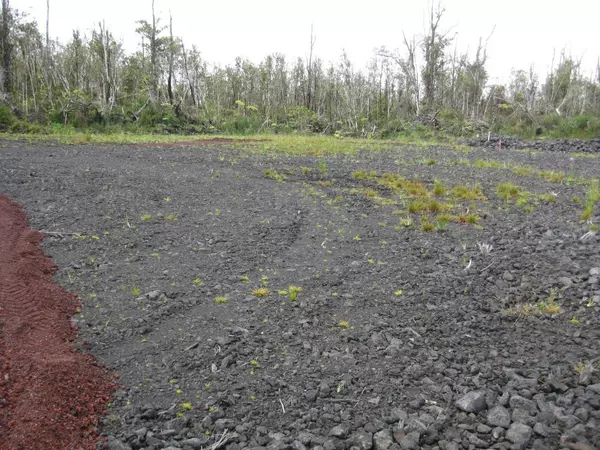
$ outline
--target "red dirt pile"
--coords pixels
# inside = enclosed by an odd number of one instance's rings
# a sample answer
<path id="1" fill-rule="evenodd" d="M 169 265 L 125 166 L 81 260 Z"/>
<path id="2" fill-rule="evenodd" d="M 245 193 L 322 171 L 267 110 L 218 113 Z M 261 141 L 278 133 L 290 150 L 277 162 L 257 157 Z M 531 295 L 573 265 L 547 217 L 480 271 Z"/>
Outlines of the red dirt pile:
<path id="1" fill-rule="evenodd" d="M 66 292 L 52 281 L 56 269 L 51 260 L 37 246 L 43 238 L 42 234 L 29 228 L 26 216 L 20 207 L 0 194 L 0 448 L 4 450 L 67 449 L 93 449 L 98 438 L 96 426 L 115 387 L 111 376 L 90 356 L 78 352 L 73 343 L 77 330 L 69 321 L 80 303 L 76 296 Z"/>

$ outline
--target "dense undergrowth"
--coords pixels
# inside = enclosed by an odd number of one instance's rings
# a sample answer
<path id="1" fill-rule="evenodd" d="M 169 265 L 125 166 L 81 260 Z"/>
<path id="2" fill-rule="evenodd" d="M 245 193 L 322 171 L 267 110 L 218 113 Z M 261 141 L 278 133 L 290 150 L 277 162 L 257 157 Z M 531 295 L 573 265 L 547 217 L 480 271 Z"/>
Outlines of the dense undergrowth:
<path id="1" fill-rule="evenodd" d="M 304 108 L 295 108 L 277 119 L 267 120 L 253 110 L 233 111 L 225 119 L 217 121 L 204 117 L 191 117 L 180 112 L 176 114 L 171 105 L 157 105 L 144 109 L 137 119 L 126 113 L 115 113 L 105 117 L 97 111 L 80 112 L 68 117 L 53 114 L 37 117 L 18 117 L 7 105 L 0 105 L 0 131 L 12 134 L 70 136 L 80 134 L 84 136 L 99 135 L 221 135 L 232 136 L 292 134 L 321 135 L 344 137 L 444 142 L 459 138 L 472 137 L 490 132 L 530 139 L 537 138 L 573 138 L 588 139 L 600 137 L 600 118 L 590 115 L 580 115 L 569 118 L 556 114 L 537 117 L 513 115 L 498 118 L 491 124 L 484 127 L 476 125 L 463 117 L 450 111 L 442 111 L 431 124 L 425 124 L 412 120 L 395 120 L 374 123 L 366 118 L 358 128 L 349 126 L 339 121 L 331 123 Z"/>

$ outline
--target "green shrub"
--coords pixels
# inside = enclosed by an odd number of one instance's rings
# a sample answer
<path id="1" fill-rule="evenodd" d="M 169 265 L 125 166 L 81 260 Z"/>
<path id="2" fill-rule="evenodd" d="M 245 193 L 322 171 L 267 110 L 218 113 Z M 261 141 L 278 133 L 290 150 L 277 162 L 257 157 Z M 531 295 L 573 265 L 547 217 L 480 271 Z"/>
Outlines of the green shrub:
<path id="1" fill-rule="evenodd" d="M 8 129 L 15 123 L 17 119 L 11 108 L 7 105 L 3 104 L 0 104 L 0 130 L 4 131 Z"/>

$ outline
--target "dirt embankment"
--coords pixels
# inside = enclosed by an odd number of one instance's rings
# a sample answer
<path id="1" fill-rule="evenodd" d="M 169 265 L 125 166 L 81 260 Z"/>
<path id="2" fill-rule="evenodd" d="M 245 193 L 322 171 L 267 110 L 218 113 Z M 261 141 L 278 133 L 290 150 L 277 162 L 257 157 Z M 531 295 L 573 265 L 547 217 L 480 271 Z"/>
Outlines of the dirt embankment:
<path id="1" fill-rule="evenodd" d="M 37 247 L 44 235 L 29 228 L 26 217 L 19 206 L 0 194 L 0 448 L 5 450 L 20 449 L 32 450 L 37 449 L 95 448 L 97 422 L 107 403 L 113 390 L 111 376 L 95 362 L 91 356 L 77 352 L 73 344 L 76 332 L 69 319 L 77 310 L 79 303 L 76 296 L 66 292 L 53 283 L 54 264 Z"/>

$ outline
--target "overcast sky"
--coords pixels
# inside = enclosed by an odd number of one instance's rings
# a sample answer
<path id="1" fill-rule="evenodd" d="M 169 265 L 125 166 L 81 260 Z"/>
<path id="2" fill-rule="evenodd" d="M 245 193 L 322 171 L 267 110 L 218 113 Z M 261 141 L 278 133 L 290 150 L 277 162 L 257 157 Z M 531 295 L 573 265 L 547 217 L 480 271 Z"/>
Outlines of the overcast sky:
<path id="1" fill-rule="evenodd" d="M 169 13 L 173 16 L 174 34 L 183 38 L 186 45 L 196 44 L 206 60 L 224 65 L 232 62 L 236 56 L 243 56 L 257 62 L 269 53 L 282 52 L 291 59 L 308 53 L 311 23 L 317 37 L 315 53 L 326 61 L 337 61 L 344 48 L 357 67 L 362 68 L 373 55 L 373 49 L 383 46 L 395 48 L 401 45 L 403 31 L 408 35 L 424 33 L 424 18 L 431 0 L 303 0 L 296 2 L 281 0 L 156 0 L 156 13 L 167 25 Z M 587 74 L 593 73 L 600 51 L 600 0 L 444 0 L 446 11 L 442 27 L 455 35 L 458 49 L 474 51 L 480 36 L 486 38 L 495 29 L 488 46 L 488 68 L 493 82 L 506 82 L 513 67 L 527 69 L 532 63 L 540 74 L 547 74 L 555 49 L 558 55 L 563 48 L 578 58 L 583 57 L 583 66 Z M 122 41 L 128 51 L 135 50 L 141 41 L 135 32 L 136 20 L 151 20 L 151 0 L 50 0 L 50 34 L 64 42 L 69 39 L 74 28 L 87 33 L 99 20 L 105 20 L 117 39 Z M 45 24 L 46 0 L 12 0 L 12 5 L 28 13 L 41 24 Z"/>

